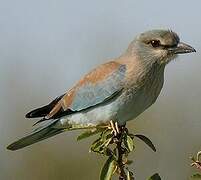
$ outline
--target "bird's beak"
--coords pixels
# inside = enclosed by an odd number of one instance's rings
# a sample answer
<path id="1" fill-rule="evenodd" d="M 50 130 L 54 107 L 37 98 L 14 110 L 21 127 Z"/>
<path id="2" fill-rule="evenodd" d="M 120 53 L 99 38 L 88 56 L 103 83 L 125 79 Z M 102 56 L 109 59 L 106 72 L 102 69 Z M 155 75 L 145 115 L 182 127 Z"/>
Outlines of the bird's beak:
<path id="1" fill-rule="evenodd" d="M 189 53 L 196 52 L 196 50 L 194 48 L 187 44 L 182 42 L 179 42 L 177 46 L 171 49 L 171 52 L 172 50 L 174 54 L 178 54 Z"/>

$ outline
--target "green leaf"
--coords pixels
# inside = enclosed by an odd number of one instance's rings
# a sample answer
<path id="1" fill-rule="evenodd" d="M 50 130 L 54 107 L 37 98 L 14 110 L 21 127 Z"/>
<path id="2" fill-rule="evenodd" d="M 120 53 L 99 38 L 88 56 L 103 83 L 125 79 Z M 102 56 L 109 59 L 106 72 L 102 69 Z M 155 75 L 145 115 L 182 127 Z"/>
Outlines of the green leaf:
<path id="1" fill-rule="evenodd" d="M 113 157 L 111 156 L 110 156 L 104 165 L 101 171 L 100 180 L 111 180 L 113 174 L 114 174 L 117 164 L 117 163 Z"/>
<path id="2" fill-rule="evenodd" d="M 91 150 L 91 151 L 99 153 L 101 153 L 102 155 L 103 151 L 103 147 L 102 149 L 103 142 L 102 144 L 101 138 L 99 138 L 93 142 L 90 148 Z"/>
<path id="3" fill-rule="evenodd" d="M 126 135 L 124 139 L 124 144 L 128 150 L 129 152 L 133 151 L 134 147 L 134 143 L 132 138 L 128 135 Z"/>
<path id="4" fill-rule="evenodd" d="M 89 137 L 94 135 L 103 131 L 103 129 L 91 129 L 93 130 L 88 130 L 79 135 L 77 138 L 78 141 Z"/>
<path id="5" fill-rule="evenodd" d="M 112 137 L 109 138 L 109 137 L 103 140 L 101 136 L 100 138 L 99 138 L 95 141 L 93 142 L 90 149 L 91 149 L 91 151 L 102 154 L 107 154 L 106 151 L 107 153 L 107 149 L 111 141 L 112 141 Z"/>
<path id="6" fill-rule="evenodd" d="M 113 133 L 112 135 L 111 130 L 107 129 L 103 131 L 101 135 L 102 142 L 103 141 L 105 141 L 113 137 Z"/>
<path id="7" fill-rule="evenodd" d="M 95 140 L 91 146 L 91 151 L 96 152 L 101 154 L 110 155 L 106 152 L 108 152 L 107 149 L 109 145 L 113 138 L 113 135 L 111 134 L 111 130 L 110 130 L 107 129 L 103 131 L 100 136 L 98 140 L 97 138 L 96 142 Z"/>
<path id="8" fill-rule="evenodd" d="M 127 180 L 131 180 L 131 176 L 129 171 L 127 171 Z"/>
<path id="9" fill-rule="evenodd" d="M 155 147 L 151 141 L 150 139 L 143 135 L 138 134 L 134 136 L 138 138 L 141 140 L 145 143 L 155 152 L 156 152 L 156 148 Z"/>
<path id="10" fill-rule="evenodd" d="M 201 180 L 201 174 L 197 174 L 199 173 L 193 175 L 192 174 L 191 179 L 196 180 Z"/>
<path id="11" fill-rule="evenodd" d="M 127 171 L 127 180 L 134 180 L 133 173 L 129 171 Z"/>
<path id="12" fill-rule="evenodd" d="M 156 174 L 152 175 L 148 180 L 161 180 L 161 178 L 157 172 Z"/>
<path id="13" fill-rule="evenodd" d="M 108 156 L 112 156 L 116 158 L 116 156 L 113 151 L 109 148 L 105 148 L 103 154 L 104 152 L 104 155 Z"/>
<path id="14" fill-rule="evenodd" d="M 133 140 L 135 136 L 135 135 L 130 133 L 128 134 Z"/>

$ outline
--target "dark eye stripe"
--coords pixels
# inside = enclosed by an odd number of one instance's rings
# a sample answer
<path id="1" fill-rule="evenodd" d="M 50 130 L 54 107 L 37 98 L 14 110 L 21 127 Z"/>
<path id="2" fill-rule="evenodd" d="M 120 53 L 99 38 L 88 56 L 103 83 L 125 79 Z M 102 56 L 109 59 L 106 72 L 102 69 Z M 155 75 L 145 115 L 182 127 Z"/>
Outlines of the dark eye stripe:
<path id="1" fill-rule="evenodd" d="M 173 48 L 177 47 L 177 43 L 172 45 L 169 45 L 161 44 L 160 40 L 152 40 L 148 42 L 145 43 L 150 44 L 153 46 L 151 47 L 158 48 L 163 48 L 164 49 Z"/>
<path id="2" fill-rule="evenodd" d="M 177 47 L 177 44 L 171 45 L 165 45 L 161 44 L 160 46 L 164 48 L 164 49 L 173 48 Z"/>

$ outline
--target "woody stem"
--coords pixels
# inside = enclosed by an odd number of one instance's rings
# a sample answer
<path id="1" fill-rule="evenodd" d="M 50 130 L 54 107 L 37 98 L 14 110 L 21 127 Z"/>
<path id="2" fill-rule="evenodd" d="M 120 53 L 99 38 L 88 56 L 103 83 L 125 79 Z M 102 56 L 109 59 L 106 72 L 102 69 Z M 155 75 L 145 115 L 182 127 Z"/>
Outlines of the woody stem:
<path id="1" fill-rule="evenodd" d="M 123 132 L 125 128 L 125 126 L 120 126 L 119 129 L 120 131 L 117 136 L 117 140 L 116 144 L 118 155 L 118 161 L 117 159 L 119 174 L 119 180 L 126 180 L 126 174 L 124 169 L 123 156 L 123 155 L 125 151 L 123 147 L 122 146 Z"/>

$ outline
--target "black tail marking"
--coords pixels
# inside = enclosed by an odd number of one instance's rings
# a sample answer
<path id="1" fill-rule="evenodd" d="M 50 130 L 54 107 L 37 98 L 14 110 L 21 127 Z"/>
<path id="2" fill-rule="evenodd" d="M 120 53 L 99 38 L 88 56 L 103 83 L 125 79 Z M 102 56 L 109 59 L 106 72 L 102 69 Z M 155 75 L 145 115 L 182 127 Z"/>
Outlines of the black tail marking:
<path id="1" fill-rule="evenodd" d="M 47 105 L 36 109 L 31 111 L 32 112 L 27 113 L 25 117 L 28 118 L 34 118 L 43 117 L 47 115 L 58 102 L 64 95 L 62 95 L 58 97 L 57 98 Z"/>

